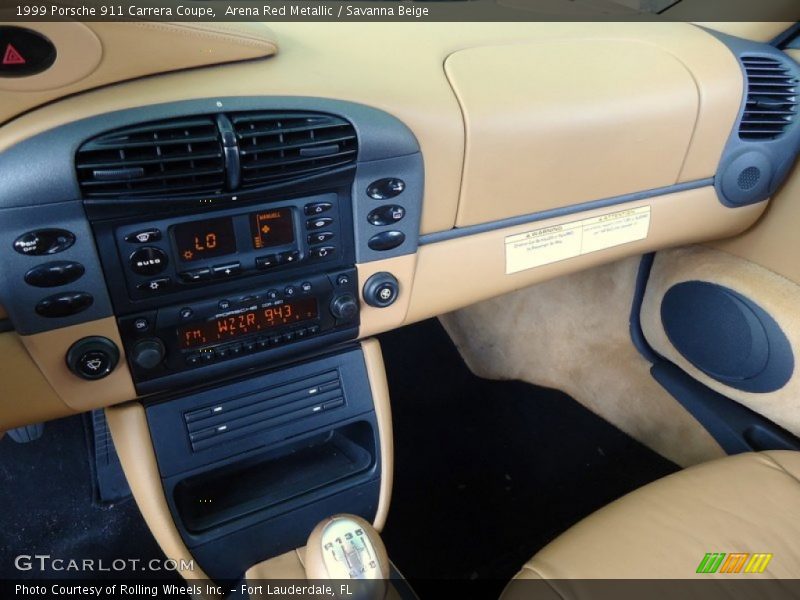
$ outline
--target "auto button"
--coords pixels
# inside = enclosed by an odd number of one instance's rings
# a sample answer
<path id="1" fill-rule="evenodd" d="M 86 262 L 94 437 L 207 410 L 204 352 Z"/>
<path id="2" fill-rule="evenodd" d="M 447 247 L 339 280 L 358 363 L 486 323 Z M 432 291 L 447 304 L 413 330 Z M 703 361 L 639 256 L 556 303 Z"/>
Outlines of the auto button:
<path id="1" fill-rule="evenodd" d="M 137 274 L 146 276 L 159 274 L 166 268 L 169 261 L 167 254 L 159 248 L 155 247 L 143 247 L 131 253 L 129 260 L 130 268 Z"/>

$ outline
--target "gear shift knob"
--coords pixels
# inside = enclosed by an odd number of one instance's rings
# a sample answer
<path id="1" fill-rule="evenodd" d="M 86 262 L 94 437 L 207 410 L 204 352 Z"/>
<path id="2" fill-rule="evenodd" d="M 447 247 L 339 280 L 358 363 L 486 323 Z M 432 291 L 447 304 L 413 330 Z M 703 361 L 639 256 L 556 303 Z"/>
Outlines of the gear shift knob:
<path id="1" fill-rule="evenodd" d="M 305 567 L 308 579 L 363 579 L 388 580 L 390 576 L 390 565 L 385 547 L 379 535 L 370 523 L 355 515 L 341 514 L 327 518 L 317 525 L 310 535 L 307 543 Z M 384 597 L 386 589 L 384 582 L 383 594 L 378 597 Z"/>

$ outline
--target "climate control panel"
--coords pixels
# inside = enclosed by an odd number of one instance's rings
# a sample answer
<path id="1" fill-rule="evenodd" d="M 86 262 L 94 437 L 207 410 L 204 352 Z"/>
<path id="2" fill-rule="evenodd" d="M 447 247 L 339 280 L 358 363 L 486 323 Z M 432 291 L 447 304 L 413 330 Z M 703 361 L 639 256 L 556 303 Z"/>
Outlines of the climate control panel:
<path id="1" fill-rule="evenodd" d="M 352 245 L 347 230 L 343 230 L 337 194 L 329 193 L 298 199 L 273 202 L 197 215 L 174 216 L 144 223 L 123 224 L 114 228 L 114 238 L 124 273 L 128 297 L 132 301 L 157 297 L 167 298 L 182 291 L 306 265 L 313 265 L 323 268 L 337 260 Z"/>

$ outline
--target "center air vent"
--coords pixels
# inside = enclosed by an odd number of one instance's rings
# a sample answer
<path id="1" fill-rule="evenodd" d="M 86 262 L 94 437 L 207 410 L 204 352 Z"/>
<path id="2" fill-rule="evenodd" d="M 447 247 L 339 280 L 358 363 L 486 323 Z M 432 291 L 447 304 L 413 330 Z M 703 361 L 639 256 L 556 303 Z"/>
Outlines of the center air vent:
<path id="1" fill-rule="evenodd" d="M 746 56 L 741 58 L 746 71 L 747 89 L 746 105 L 739 129 L 739 137 L 744 140 L 772 140 L 781 137 L 796 118 L 798 102 L 797 91 L 798 80 L 793 76 L 790 68 L 777 58 L 754 56 Z"/>
<path id="2" fill-rule="evenodd" d="M 260 111 L 198 116 L 147 123 L 115 130 L 87 141 L 78 151 L 75 163 L 83 198 L 99 199 L 207 196 L 298 181 L 352 167 L 356 163 L 358 147 L 355 129 L 347 120 L 336 116 L 311 112 Z"/>
<path id="3" fill-rule="evenodd" d="M 93 139 L 82 145 L 77 154 L 76 165 L 80 186 L 85 198 L 147 197 L 168 195 L 173 196 L 202 193 L 211 194 L 222 191 L 225 184 L 225 169 L 223 153 L 215 120 L 209 117 L 199 117 L 158 122 L 117 130 Z"/>
<path id="4" fill-rule="evenodd" d="M 355 163 L 357 152 L 357 142 L 355 130 L 349 122 L 338 117 L 323 114 L 299 113 L 254 112 L 231 115 L 240 151 L 241 175 L 241 187 L 247 188 L 287 181 L 318 174 Z"/>

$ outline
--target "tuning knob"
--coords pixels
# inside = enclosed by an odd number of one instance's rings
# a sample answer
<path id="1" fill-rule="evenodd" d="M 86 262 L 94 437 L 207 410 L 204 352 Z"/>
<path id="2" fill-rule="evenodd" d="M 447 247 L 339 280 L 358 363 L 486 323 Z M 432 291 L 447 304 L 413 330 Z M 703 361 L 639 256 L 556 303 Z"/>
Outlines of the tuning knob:
<path id="1" fill-rule="evenodd" d="M 131 352 L 131 359 L 134 364 L 143 369 L 149 370 L 154 368 L 162 362 L 165 356 L 165 347 L 159 338 L 147 338 L 136 343 Z"/>
<path id="2" fill-rule="evenodd" d="M 344 294 L 336 297 L 332 301 L 330 307 L 330 313 L 338 320 L 351 320 L 357 315 L 359 307 L 357 301 L 353 295 L 349 294 Z"/>

